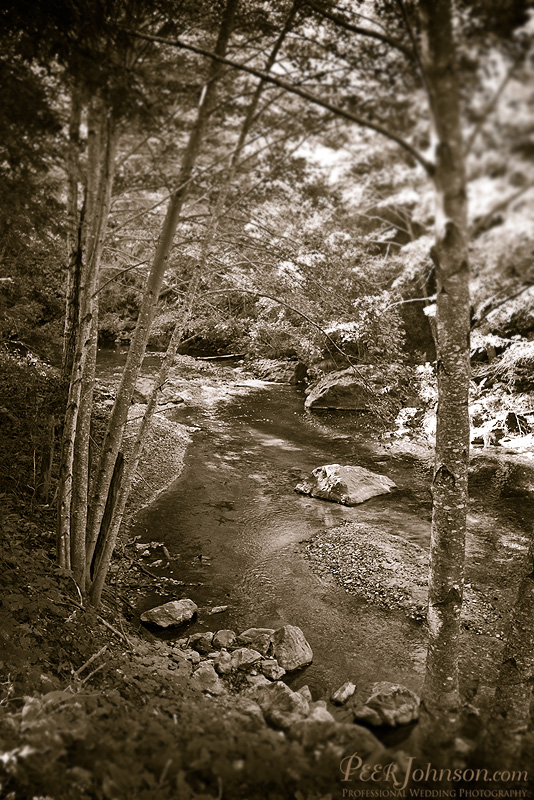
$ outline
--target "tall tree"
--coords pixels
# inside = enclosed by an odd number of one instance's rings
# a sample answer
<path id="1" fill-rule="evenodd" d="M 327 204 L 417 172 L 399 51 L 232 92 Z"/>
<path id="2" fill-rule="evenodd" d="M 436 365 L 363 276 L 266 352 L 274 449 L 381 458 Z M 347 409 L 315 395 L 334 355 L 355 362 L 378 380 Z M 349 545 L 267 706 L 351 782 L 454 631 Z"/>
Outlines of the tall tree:
<path id="1" fill-rule="evenodd" d="M 99 536 L 117 459 L 120 449 L 136 381 L 146 348 L 157 301 L 161 288 L 182 209 L 191 187 L 191 178 L 208 122 L 216 100 L 217 81 L 222 71 L 219 63 L 215 59 L 211 64 L 207 81 L 202 90 L 196 116 L 182 160 L 177 189 L 170 198 L 158 245 L 148 277 L 135 329 L 121 381 L 102 445 L 101 456 L 94 485 L 86 546 L 87 575 L 91 571 L 95 550 Z M 238 0 L 228 0 L 224 11 L 214 52 L 217 57 L 224 57 L 231 33 Z"/>
<path id="2" fill-rule="evenodd" d="M 436 273 L 437 309 L 436 314 L 438 400 L 435 460 L 432 487 L 433 505 L 429 581 L 428 626 L 429 639 L 423 694 L 423 715 L 421 725 L 423 731 L 431 725 L 436 751 L 440 753 L 440 743 L 436 741 L 436 733 L 445 742 L 451 739 L 458 725 L 459 703 L 458 663 L 460 652 L 460 613 L 462 605 L 468 489 L 467 483 L 470 436 L 468 404 L 469 400 L 470 354 L 469 340 L 470 314 L 466 178 L 460 113 L 459 88 L 451 0 L 419 0 L 422 38 L 421 65 L 428 94 L 433 137 L 434 165 L 432 177 L 435 189 L 435 243 L 432 254 Z"/>

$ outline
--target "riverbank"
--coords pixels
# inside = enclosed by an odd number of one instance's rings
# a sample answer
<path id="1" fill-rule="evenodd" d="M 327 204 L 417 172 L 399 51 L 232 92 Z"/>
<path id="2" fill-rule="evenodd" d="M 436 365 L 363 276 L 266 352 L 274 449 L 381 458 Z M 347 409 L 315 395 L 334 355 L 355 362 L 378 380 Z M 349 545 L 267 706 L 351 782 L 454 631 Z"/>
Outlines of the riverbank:
<path id="1" fill-rule="evenodd" d="M 260 703 L 245 693 L 262 680 L 253 662 L 248 670 L 237 671 L 221 684 L 198 685 L 202 678 L 212 678 L 216 654 L 193 649 L 185 628 L 181 643 L 161 641 L 153 631 L 138 625 L 129 590 L 149 593 L 160 581 L 133 542 L 118 550 L 100 612 L 82 608 L 71 578 L 56 571 L 53 559 L 54 536 L 51 509 L 12 508 L 5 520 L 5 539 L 1 563 L 4 588 L 2 631 L 4 651 L 0 737 L 5 756 L 0 780 L 5 794 L 14 791 L 16 800 L 44 793 L 54 800 L 130 799 L 137 795 L 156 800 L 169 798 L 248 800 L 338 797 L 341 790 L 339 764 L 350 750 L 375 741 L 368 732 L 359 734 L 350 709 L 344 719 L 329 719 L 317 696 L 305 703 L 282 690 L 286 699 L 302 716 L 293 732 L 270 721 Z M 177 367 L 176 382 L 170 380 L 142 466 L 130 514 L 146 505 L 182 468 L 188 440 L 194 433 L 194 426 L 177 423 L 172 417 L 181 397 L 193 405 L 225 403 L 262 385 L 243 373 L 229 386 L 229 371 L 185 362 Z M 393 594 L 384 581 L 389 572 L 383 550 L 372 549 L 361 526 L 358 557 L 377 562 L 369 574 L 368 588 L 381 580 L 383 606 L 389 615 L 406 611 L 401 602 L 392 612 Z M 165 599 L 188 596 L 189 588 L 176 579 L 161 586 Z M 346 533 L 346 548 L 354 547 L 354 528 L 334 526 L 318 537 Z M 227 628 L 224 614 L 208 617 L 211 631 Z M 105 406 L 115 384 L 102 384 L 102 401 Z M 271 454 L 284 442 L 263 436 Z M 386 658 L 396 658 L 386 634 L 383 650 Z M 322 552 L 324 568 L 341 539 L 334 538 L 330 554 Z M 131 408 L 131 424 L 136 425 L 142 402 Z M 419 557 L 424 549 L 406 548 Z M 411 561 L 403 550 L 398 560 Z M 344 550 L 348 562 L 355 550 Z M 373 545 L 384 533 L 378 528 Z M 394 758 L 383 750 L 380 758 Z"/>

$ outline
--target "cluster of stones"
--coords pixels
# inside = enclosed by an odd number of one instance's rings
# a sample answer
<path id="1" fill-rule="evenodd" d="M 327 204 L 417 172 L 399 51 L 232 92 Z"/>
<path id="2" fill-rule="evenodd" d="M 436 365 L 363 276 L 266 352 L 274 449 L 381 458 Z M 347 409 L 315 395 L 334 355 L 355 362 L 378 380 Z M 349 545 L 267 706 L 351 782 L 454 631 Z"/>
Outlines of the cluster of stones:
<path id="1" fill-rule="evenodd" d="M 378 755 L 385 749 L 369 729 L 358 724 L 393 727 L 414 721 L 418 718 L 419 700 L 407 687 L 386 683 L 375 684 L 366 703 L 358 703 L 355 698 L 356 686 L 349 680 L 332 694 L 330 709 L 325 698 L 314 701 L 307 685 L 294 692 L 282 679 L 285 675 L 299 670 L 312 662 L 313 652 L 301 629 L 292 625 L 285 625 L 276 630 L 269 628 L 250 628 L 240 633 L 227 629 L 194 633 L 169 645 L 170 668 L 187 678 L 195 689 L 231 704 L 234 712 L 241 714 L 248 726 L 267 725 L 279 731 L 280 735 L 299 742 L 306 748 L 328 747 L 341 753 L 352 747 L 362 754 Z M 192 618 L 198 609 L 193 602 L 185 599 L 168 603 L 147 612 L 142 616 L 143 621 L 167 627 L 183 617 Z"/>
<path id="2" fill-rule="evenodd" d="M 266 628 L 251 628 L 238 634 L 234 631 L 225 629 L 214 632 L 208 631 L 194 634 L 177 642 L 174 649 L 175 657 L 189 660 L 195 667 L 192 676 L 192 685 L 204 691 L 215 695 L 227 693 L 227 683 L 248 687 L 265 686 L 278 681 L 288 672 L 293 672 L 311 663 L 313 656 L 312 650 L 299 627 L 286 625 L 277 630 Z"/>

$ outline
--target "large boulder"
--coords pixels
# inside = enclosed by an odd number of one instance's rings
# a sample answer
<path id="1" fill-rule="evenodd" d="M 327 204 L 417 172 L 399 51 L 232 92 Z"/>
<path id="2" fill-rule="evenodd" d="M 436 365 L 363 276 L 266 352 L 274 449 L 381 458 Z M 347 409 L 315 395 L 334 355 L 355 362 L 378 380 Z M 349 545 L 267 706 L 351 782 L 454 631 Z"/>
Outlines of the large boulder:
<path id="1" fill-rule="evenodd" d="M 375 496 L 391 492 L 396 488 L 396 484 L 386 476 L 374 473 L 362 467 L 356 466 L 344 466 L 337 464 L 332 464 L 316 468 L 311 474 L 310 478 L 303 481 L 295 487 L 295 491 L 300 493 L 350 506 L 361 503 Z"/>
<path id="2" fill-rule="evenodd" d="M 266 722 L 278 728 L 286 729 L 307 716 L 309 712 L 309 703 L 301 694 L 294 692 L 284 683 L 279 681 L 265 685 L 258 685 L 246 690 L 246 696 L 258 704 L 264 715 Z"/>
<path id="3" fill-rule="evenodd" d="M 307 368 L 303 363 L 296 361 L 280 361 L 268 359 L 263 359 L 254 363 L 252 367 L 254 374 L 260 379 L 272 382 L 295 384 L 301 383 L 305 381 L 307 373 Z"/>
<path id="4" fill-rule="evenodd" d="M 336 371 L 328 374 L 309 387 L 305 403 L 305 409 L 335 409 L 367 411 L 373 408 L 373 393 L 355 371 L 350 368 L 346 370 Z"/>
<path id="5" fill-rule="evenodd" d="M 355 708 L 354 715 L 356 719 L 378 727 L 385 725 L 392 727 L 408 724 L 418 719 L 420 702 L 418 696 L 407 687 L 384 681 L 374 684 L 371 690 L 371 695 L 363 705 Z"/>
<path id="6" fill-rule="evenodd" d="M 313 652 L 301 629 L 296 626 L 286 625 L 273 632 L 272 639 L 273 654 L 279 665 L 288 672 L 294 671 L 303 667 L 311 663 L 313 658 Z"/>
<path id="7" fill-rule="evenodd" d="M 159 627 L 166 628 L 180 625 L 190 620 L 197 613 L 198 609 L 197 605 L 190 599 L 182 599 L 169 602 L 146 611 L 142 613 L 140 618 L 142 622 L 156 625 Z"/>

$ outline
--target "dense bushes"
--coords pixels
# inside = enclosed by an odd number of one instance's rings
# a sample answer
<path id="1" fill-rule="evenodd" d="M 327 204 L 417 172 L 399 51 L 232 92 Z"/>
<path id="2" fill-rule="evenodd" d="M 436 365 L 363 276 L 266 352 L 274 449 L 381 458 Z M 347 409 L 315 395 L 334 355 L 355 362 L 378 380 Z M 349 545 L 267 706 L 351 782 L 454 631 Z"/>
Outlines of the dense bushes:
<path id="1" fill-rule="evenodd" d="M 0 414 L 3 422 L 0 428 L 0 488 L 21 495 L 38 496 L 46 500 L 50 487 L 50 473 L 54 466 L 53 459 L 56 431 L 62 411 L 62 394 L 57 371 L 45 364 L 19 345 L 5 345 L 0 350 Z"/>

